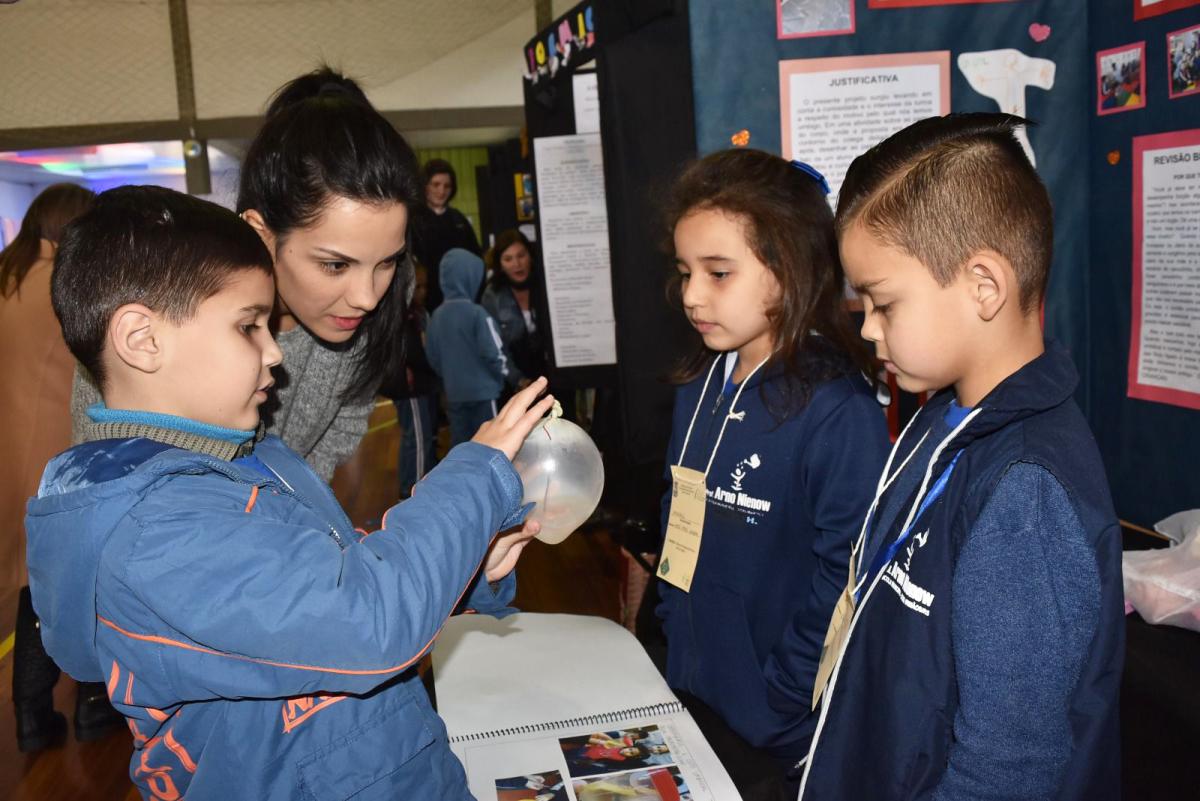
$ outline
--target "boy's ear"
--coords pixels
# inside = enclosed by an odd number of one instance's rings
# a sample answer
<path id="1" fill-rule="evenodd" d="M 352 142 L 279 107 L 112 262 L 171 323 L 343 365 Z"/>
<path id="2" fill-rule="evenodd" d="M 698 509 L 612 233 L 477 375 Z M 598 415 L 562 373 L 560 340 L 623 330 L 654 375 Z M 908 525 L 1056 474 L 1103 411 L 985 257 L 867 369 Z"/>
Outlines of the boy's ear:
<path id="1" fill-rule="evenodd" d="M 108 332 L 109 345 L 114 356 L 125 364 L 141 372 L 154 373 L 161 367 L 163 359 L 162 318 L 143 304 L 131 303 L 118 308 L 110 321 Z"/>
<path id="2" fill-rule="evenodd" d="M 275 235 L 267 225 L 259 212 L 254 209 L 248 209 L 241 214 L 242 219 L 250 225 L 258 234 L 265 245 L 273 256 L 275 252 Z"/>
<path id="3" fill-rule="evenodd" d="M 979 317 L 986 322 L 990 322 L 1016 294 L 1015 276 L 1006 259 L 993 251 L 985 250 L 972 255 L 967 266 L 968 287 Z"/>

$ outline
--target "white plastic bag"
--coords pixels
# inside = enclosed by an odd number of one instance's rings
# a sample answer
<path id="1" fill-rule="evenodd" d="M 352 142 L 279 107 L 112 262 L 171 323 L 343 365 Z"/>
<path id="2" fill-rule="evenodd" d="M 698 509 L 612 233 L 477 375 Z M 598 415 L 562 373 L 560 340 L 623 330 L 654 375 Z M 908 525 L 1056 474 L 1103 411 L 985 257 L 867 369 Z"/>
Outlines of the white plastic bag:
<path id="1" fill-rule="evenodd" d="M 1149 623 L 1172 625 L 1200 631 L 1200 510 L 1191 510 L 1174 514 L 1155 525 L 1155 529 L 1173 542 L 1168 548 L 1123 552 L 1123 581 L 1126 604 L 1134 609 Z"/>

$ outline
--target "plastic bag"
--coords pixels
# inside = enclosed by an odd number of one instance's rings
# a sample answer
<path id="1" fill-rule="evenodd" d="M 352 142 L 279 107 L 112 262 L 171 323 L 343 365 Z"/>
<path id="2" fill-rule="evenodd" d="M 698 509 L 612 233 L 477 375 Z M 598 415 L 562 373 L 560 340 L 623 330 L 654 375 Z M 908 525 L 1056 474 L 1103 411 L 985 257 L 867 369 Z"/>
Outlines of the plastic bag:
<path id="1" fill-rule="evenodd" d="M 1149 623 L 1173 625 L 1200 632 L 1200 510 L 1191 510 L 1172 515 L 1155 525 L 1155 529 L 1173 542 L 1168 548 L 1123 552 L 1123 581 L 1126 604 L 1134 609 Z"/>
<path id="2" fill-rule="evenodd" d="M 525 491 L 524 502 L 537 504 L 528 518 L 540 521 L 542 528 L 537 539 L 550 544 L 560 543 L 586 521 L 598 504 L 604 487 L 604 474 L 601 454 L 585 431 L 577 425 L 561 418 L 561 408 L 556 401 L 550 415 L 536 425 L 513 460 L 514 467 L 522 479 Z"/>

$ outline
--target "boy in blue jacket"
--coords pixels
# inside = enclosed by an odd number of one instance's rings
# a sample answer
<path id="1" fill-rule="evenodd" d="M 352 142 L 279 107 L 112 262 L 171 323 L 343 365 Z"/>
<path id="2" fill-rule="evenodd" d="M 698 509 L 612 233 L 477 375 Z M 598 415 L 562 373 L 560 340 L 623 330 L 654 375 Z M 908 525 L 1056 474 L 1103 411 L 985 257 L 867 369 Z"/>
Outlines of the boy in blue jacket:
<path id="1" fill-rule="evenodd" d="M 377 533 L 356 532 L 325 483 L 275 436 L 256 437 L 259 414 L 281 354 L 266 326 L 275 300 L 270 257 L 255 233 L 232 213 L 211 203 L 152 186 L 109 190 L 66 232 L 56 260 L 51 296 L 69 348 L 102 385 L 104 402 L 91 407 L 86 442 L 52 459 L 28 511 L 30 581 L 48 653 L 77 680 L 103 681 L 134 735 L 131 777 L 145 799 L 470 798 L 462 769 L 447 747 L 445 727 L 431 708 L 414 667 L 456 607 L 502 612 L 514 593 L 513 565 L 535 525 L 492 539 L 520 522 L 521 483 L 509 459 L 551 401 L 532 402 L 544 383 L 528 388 L 427 477 L 413 498 L 391 509 Z"/>
<path id="2" fill-rule="evenodd" d="M 813 693 L 824 701 L 802 780 L 801 799 L 953 800 L 1116 799 L 1120 793 L 1118 711 L 1123 635 L 1119 531 L 1098 450 L 1072 395 L 1078 378 L 1065 349 L 1043 338 L 1039 316 L 1052 255 L 1052 211 L 1048 194 L 1013 133 L 1027 121 L 1004 114 L 968 114 L 922 120 L 889 138 L 852 162 L 838 199 L 837 226 L 844 271 L 865 302 L 863 333 L 902 388 L 914 392 L 937 390 L 896 443 L 854 549 L 846 592 L 830 625 Z"/>
<path id="3" fill-rule="evenodd" d="M 429 362 L 441 378 L 446 392 L 452 446 L 470 439 L 481 424 L 496 415 L 496 403 L 511 369 L 495 320 L 475 300 L 484 278 L 484 263 L 480 257 L 464 249 L 453 248 L 441 260 L 439 277 L 444 300 L 433 313 L 426 333 L 426 351 Z"/>

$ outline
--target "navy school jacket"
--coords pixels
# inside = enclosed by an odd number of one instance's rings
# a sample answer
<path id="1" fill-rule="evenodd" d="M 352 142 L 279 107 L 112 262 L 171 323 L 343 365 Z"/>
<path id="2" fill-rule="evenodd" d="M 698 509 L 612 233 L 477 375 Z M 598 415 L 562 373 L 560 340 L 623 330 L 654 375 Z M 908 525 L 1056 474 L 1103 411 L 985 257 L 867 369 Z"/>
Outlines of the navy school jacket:
<path id="1" fill-rule="evenodd" d="M 850 547 L 886 456 L 887 436 L 883 412 L 865 380 L 839 359 L 837 377 L 815 385 L 808 404 L 779 423 L 764 404 L 761 389 L 775 393 L 784 379 L 780 370 L 752 375 L 729 422 L 707 480 L 708 496 L 700 555 L 689 594 L 659 580 L 659 612 L 668 642 L 667 683 L 701 698 L 749 743 L 791 760 L 803 756 L 816 718 L 811 711 L 811 692 L 818 659 L 833 607 L 846 582 Z M 732 393 L 724 393 L 726 353 L 719 360 L 703 399 L 704 374 L 677 390 L 668 463 L 675 465 L 697 402 L 700 406 L 683 465 L 703 472 L 732 401 Z M 664 534 L 671 500 L 669 490 L 662 500 L 662 522 Z M 814 351 L 828 350 L 814 340 Z"/>
<path id="2" fill-rule="evenodd" d="M 354 529 L 325 483 L 277 437 L 268 436 L 253 449 L 264 470 L 142 438 L 99 440 L 78 446 L 52 459 L 27 513 L 30 585 L 47 652 L 78 680 L 102 681 L 135 735 L 130 777 L 146 799 L 470 799 L 463 770 L 449 749 L 445 727 L 432 708 L 414 667 L 459 602 L 482 611 L 502 611 L 516 589 L 512 575 L 495 592 L 476 574 L 495 532 L 517 522 L 522 485 L 505 454 L 475 443 L 460 444 L 427 476 L 414 496 L 389 510 L 380 530 L 368 536 Z"/>
<path id="3" fill-rule="evenodd" d="M 1103 466 L 1089 428 L 1071 396 L 1078 378 L 1070 358 L 1061 347 L 1048 342 L 1046 352 L 1001 383 L 976 406 L 977 413 L 938 455 L 930 473 L 935 480 L 961 449 L 944 493 L 915 523 L 921 535 L 911 556 L 904 547 L 869 582 L 855 613 L 850 634 L 826 690 L 799 794 L 804 801 L 903 801 L 928 798 L 945 772 L 958 704 L 951 619 L 953 575 L 961 544 L 1008 467 L 1022 461 L 1046 468 L 1065 489 L 1095 555 L 1100 581 L 1100 618 L 1069 704 L 1073 746 L 1055 797 L 1057 801 L 1100 801 L 1119 797 L 1119 689 L 1124 649 L 1124 636 L 1119 527 L 1113 511 Z M 892 464 L 900 465 L 925 432 L 943 415 L 954 394 L 947 390 L 931 399 L 897 445 Z M 915 491 L 882 542 L 893 542 L 919 490 Z M 996 703 L 1021 704 L 1021 698 L 1002 698 Z M 928 464 L 913 464 L 908 469 L 927 470 Z"/>

